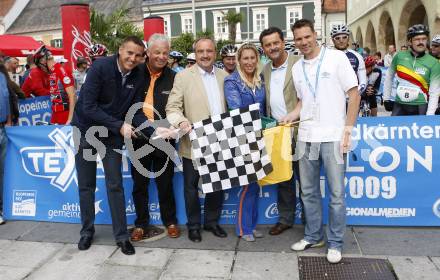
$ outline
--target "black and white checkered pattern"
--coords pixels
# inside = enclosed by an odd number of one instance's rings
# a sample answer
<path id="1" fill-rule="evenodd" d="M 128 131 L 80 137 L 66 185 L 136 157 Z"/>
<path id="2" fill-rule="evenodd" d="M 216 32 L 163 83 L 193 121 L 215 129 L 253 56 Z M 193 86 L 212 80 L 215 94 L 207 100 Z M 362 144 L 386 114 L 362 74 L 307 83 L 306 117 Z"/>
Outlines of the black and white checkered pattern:
<path id="1" fill-rule="evenodd" d="M 202 180 L 202 189 L 203 193 L 208 193 L 233 187 L 246 185 L 252 182 L 256 182 L 266 176 L 272 171 L 272 167 L 269 156 L 266 151 L 265 144 L 261 131 L 262 127 L 259 110 L 259 105 L 258 103 L 242 109 L 236 109 L 229 112 L 218 115 L 193 124 L 193 129 L 189 136 L 191 140 L 193 162 L 195 163 Z"/>

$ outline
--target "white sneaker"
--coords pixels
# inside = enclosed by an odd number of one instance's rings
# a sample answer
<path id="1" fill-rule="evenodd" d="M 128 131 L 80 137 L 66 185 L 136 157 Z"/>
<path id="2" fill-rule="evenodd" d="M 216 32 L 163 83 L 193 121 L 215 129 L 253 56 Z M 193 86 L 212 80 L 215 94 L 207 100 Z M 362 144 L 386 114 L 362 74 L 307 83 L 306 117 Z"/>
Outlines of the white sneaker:
<path id="1" fill-rule="evenodd" d="M 255 239 L 253 235 L 251 234 L 247 235 L 243 235 L 241 238 L 246 241 L 249 242 L 255 242 Z"/>
<path id="2" fill-rule="evenodd" d="M 0 225 L 4 224 L 5 222 L 5 221 L 2 215 L 0 213 Z"/>
<path id="3" fill-rule="evenodd" d="M 325 244 L 326 243 L 322 240 L 315 244 L 309 242 L 304 239 L 301 240 L 295 243 L 291 246 L 291 249 L 295 251 L 303 251 L 310 248 L 323 247 Z"/>
<path id="4" fill-rule="evenodd" d="M 253 236 L 256 238 L 263 238 L 264 236 L 265 235 L 261 232 L 256 230 L 253 230 Z"/>
<path id="5" fill-rule="evenodd" d="M 339 263 L 341 261 L 342 257 L 341 251 L 340 251 L 337 249 L 328 249 L 327 258 L 328 262 L 333 263 Z"/>

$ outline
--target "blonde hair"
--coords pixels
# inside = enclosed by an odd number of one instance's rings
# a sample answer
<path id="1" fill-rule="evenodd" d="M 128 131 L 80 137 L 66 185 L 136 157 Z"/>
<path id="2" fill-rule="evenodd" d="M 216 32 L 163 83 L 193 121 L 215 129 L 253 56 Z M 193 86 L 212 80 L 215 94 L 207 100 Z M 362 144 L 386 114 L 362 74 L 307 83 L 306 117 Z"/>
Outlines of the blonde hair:
<path id="1" fill-rule="evenodd" d="M 259 53 L 255 45 L 251 43 L 244 43 L 238 50 L 236 55 L 237 63 L 237 71 L 242 79 L 246 85 L 252 89 L 255 87 L 260 88 L 262 83 L 260 75 L 261 72 L 260 67 L 260 60 Z M 252 81 L 250 83 L 247 79 L 246 76 L 242 70 L 240 66 L 240 59 L 244 50 L 250 50 L 254 51 L 255 54 L 257 59 L 257 63 L 256 68 L 254 72 Z"/>

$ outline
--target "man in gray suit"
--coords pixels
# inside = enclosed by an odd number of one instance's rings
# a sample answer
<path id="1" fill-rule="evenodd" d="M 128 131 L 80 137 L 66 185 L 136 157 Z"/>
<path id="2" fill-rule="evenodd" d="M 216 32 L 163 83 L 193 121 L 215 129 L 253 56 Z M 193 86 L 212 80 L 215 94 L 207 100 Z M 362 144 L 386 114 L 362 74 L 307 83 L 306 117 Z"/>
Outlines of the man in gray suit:
<path id="1" fill-rule="evenodd" d="M 299 58 L 299 57 L 285 51 L 284 37 L 282 31 L 276 27 L 269 27 L 260 34 L 259 40 L 266 55 L 272 62 L 266 64 L 263 70 L 263 74 L 265 82 L 266 96 L 266 109 L 267 115 L 279 121 L 297 105 L 297 97 L 295 88 L 293 83 L 292 72 L 293 65 Z M 299 175 L 298 162 L 293 162 L 294 174 L 290 180 L 278 184 L 278 202 L 279 222 L 270 229 L 269 234 L 274 235 L 278 235 L 292 227 L 295 218 L 296 206 L 296 185 L 294 177 Z M 294 138 L 292 142 L 292 151 L 294 151 L 297 132 L 297 128 L 294 131 Z"/>

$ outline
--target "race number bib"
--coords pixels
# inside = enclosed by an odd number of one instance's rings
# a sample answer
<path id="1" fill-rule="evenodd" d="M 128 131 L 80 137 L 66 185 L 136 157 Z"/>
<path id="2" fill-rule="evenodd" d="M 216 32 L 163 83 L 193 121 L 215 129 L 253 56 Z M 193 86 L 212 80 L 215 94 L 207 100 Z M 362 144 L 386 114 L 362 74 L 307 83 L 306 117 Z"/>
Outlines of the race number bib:
<path id="1" fill-rule="evenodd" d="M 404 102 L 409 102 L 413 101 L 417 99 L 420 91 L 419 87 L 411 85 L 399 85 L 397 88 L 397 94 L 401 101 L 402 100 Z"/>

